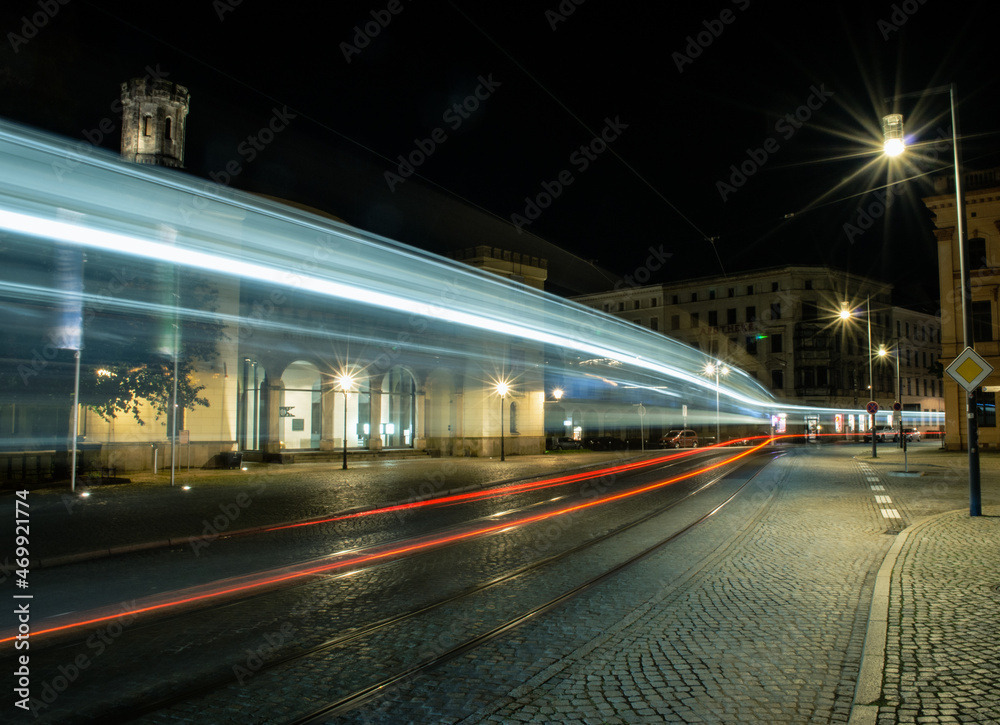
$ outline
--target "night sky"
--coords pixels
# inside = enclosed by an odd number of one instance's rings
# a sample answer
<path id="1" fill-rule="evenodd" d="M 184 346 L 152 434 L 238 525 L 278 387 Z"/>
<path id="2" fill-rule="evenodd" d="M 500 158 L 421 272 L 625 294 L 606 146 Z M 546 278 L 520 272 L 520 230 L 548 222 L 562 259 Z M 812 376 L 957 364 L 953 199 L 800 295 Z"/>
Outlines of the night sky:
<path id="1" fill-rule="evenodd" d="M 896 283 L 902 301 L 936 310 L 936 251 L 920 196 L 929 192 L 927 173 L 949 171 L 950 150 L 933 150 L 892 170 L 880 156 L 881 120 L 889 96 L 958 84 L 963 161 L 969 169 L 999 165 L 995 59 L 990 51 L 1000 9 L 996 2 L 918 2 L 783 3 L 740 0 L 670 4 L 568 0 L 531 3 L 431 3 L 409 0 L 320 3 L 287 3 L 220 0 L 178 4 L 8 0 L 3 9 L 5 42 L 0 50 L 0 116 L 119 151 L 119 83 L 152 72 L 190 89 L 186 172 L 233 187 L 286 198 L 327 210 L 360 227 L 437 253 L 486 243 L 547 257 L 555 289 L 569 294 L 613 286 L 614 275 L 634 274 L 653 253 L 667 262 L 651 273 L 650 282 L 665 282 L 791 263 L 831 265 Z M 950 131 L 947 94 L 897 101 L 913 142 L 931 142 Z M 901 186 L 886 214 L 879 211 L 877 189 L 902 176 L 917 177 Z"/>

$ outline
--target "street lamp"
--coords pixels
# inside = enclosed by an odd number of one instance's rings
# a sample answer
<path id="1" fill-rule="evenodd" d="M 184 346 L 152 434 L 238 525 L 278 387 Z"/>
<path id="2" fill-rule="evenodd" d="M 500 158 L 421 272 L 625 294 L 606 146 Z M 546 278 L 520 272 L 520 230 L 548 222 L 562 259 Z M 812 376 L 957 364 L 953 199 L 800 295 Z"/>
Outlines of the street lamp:
<path id="1" fill-rule="evenodd" d="M 495 388 L 500 397 L 500 423 L 501 461 L 505 461 L 504 434 L 504 417 L 505 397 L 510 389 L 509 385 L 505 382 L 502 381 L 496 384 Z"/>
<path id="2" fill-rule="evenodd" d="M 958 120 L 956 105 L 956 85 L 952 83 L 946 86 L 935 87 L 924 91 L 895 96 L 885 100 L 889 102 L 901 99 L 948 93 L 952 126 L 952 138 L 956 204 L 956 224 L 960 277 L 963 350 L 969 348 L 973 337 L 968 309 L 971 304 L 971 289 L 968 284 L 965 253 L 965 208 L 961 174 Z M 980 467 L 978 445 L 978 425 L 974 393 L 969 389 L 966 396 L 966 417 L 968 425 L 969 488 L 970 492 L 970 516 L 981 516 Z M 890 114 L 882 118 L 885 153 L 890 156 L 899 155 L 905 149 L 902 114 Z"/>
<path id="3" fill-rule="evenodd" d="M 866 307 L 869 361 L 869 379 L 870 401 L 874 402 L 875 391 L 873 373 L 873 361 L 875 353 L 872 343 L 871 312 L 870 305 L 870 294 L 866 298 Z M 872 457 L 877 459 L 876 412 L 870 412 L 870 429 L 872 440 Z M 845 301 L 839 314 L 840 319 L 845 321 L 853 317 L 853 313 Z M 883 355 L 883 351 L 884 347 L 880 349 L 879 355 Z"/>
<path id="4" fill-rule="evenodd" d="M 896 339 L 895 364 L 896 372 L 895 401 L 899 406 L 899 422 L 898 431 L 900 448 L 904 447 L 903 442 L 902 411 L 902 396 L 900 372 L 900 355 L 898 335 Z M 880 345 L 878 352 L 879 357 L 884 358 L 890 354 L 889 350 L 884 345 Z"/>
<path id="5" fill-rule="evenodd" d="M 348 398 L 349 393 L 354 383 L 354 378 L 349 374 L 344 373 L 338 379 L 338 385 L 344 396 L 344 415 L 343 420 L 344 424 L 343 437 L 343 460 L 342 469 L 345 470 L 348 468 L 347 461 L 347 420 Z"/>
<path id="6" fill-rule="evenodd" d="M 720 375 L 727 376 L 730 372 L 729 368 L 719 361 L 707 363 L 704 369 L 704 373 L 709 376 L 714 375 L 716 388 L 716 426 L 717 430 L 716 443 L 721 443 L 720 410 Z"/>

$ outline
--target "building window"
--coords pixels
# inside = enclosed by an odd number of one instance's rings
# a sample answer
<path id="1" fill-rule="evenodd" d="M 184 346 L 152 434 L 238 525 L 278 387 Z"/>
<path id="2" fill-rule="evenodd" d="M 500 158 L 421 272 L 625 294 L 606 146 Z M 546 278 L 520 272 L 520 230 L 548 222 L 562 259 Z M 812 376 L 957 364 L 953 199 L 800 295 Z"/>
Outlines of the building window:
<path id="1" fill-rule="evenodd" d="M 813 281 L 808 279 L 804 281 L 804 289 L 807 290 L 812 290 L 813 288 Z"/>
<path id="2" fill-rule="evenodd" d="M 979 427 L 983 427 L 996 428 L 995 392 L 984 392 L 979 388 L 977 388 L 975 394 L 977 417 Z"/>
<path id="3" fill-rule="evenodd" d="M 777 369 L 771 371 L 771 384 L 773 389 L 778 390 L 782 390 L 784 386 L 783 375 L 783 370 Z"/>
<path id="4" fill-rule="evenodd" d="M 672 304 L 677 305 L 675 304 L 679 304 L 679 295 L 674 294 L 673 296 L 672 294 Z"/>
<path id="5" fill-rule="evenodd" d="M 634 309 L 640 309 L 640 302 L 639 300 L 635 300 L 634 303 Z"/>
<path id="6" fill-rule="evenodd" d="M 782 344 L 783 342 L 781 334 L 775 334 L 770 336 L 771 350 L 772 353 L 782 353 Z"/>
<path id="7" fill-rule="evenodd" d="M 695 312 L 690 314 L 691 327 L 696 329 L 699 325 L 699 312 Z"/>
<path id="8" fill-rule="evenodd" d="M 753 295 L 754 293 L 754 285 L 750 284 L 752 285 L 747 285 L 746 290 L 746 294 L 749 295 Z"/>
<path id="9" fill-rule="evenodd" d="M 755 335 L 751 336 L 747 336 L 745 340 L 745 347 L 747 354 L 755 356 L 757 353 L 757 339 Z"/>
<path id="10" fill-rule="evenodd" d="M 625 310 L 625 303 L 623 302 L 619 302 L 618 305 L 618 311 L 621 312 Z"/>
<path id="11" fill-rule="evenodd" d="M 716 310 L 712 310 L 708 312 L 708 325 L 711 327 L 718 327 L 718 314 Z"/>
<path id="12" fill-rule="evenodd" d="M 710 289 L 709 292 L 709 300 L 714 300 L 716 297 L 716 293 L 714 289 Z"/>
<path id="13" fill-rule="evenodd" d="M 697 292 L 692 292 L 691 294 L 690 301 L 692 302 L 696 302 L 698 298 Z"/>
<path id="14" fill-rule="evenodd" d="M 680 315 L 671 315 L 671 330 L 680 330 Z"/>
<path id="15" fill-rule="evenodd" d="M 772 320 L 781 320 L 781 305 L 780 301 L 777 302 L 772 302 L 770 306 L 771 316 Z"/>
<path id="16" fill-rule="evenodd" d="M 650 321 L 650 329 L 653 331 L 658 331 L 658 318 L 656 317 L 652 317 Z"/>
<path id="17" fill-rule="evenodd" d="M 737 313 L 736 308 L 728 308 L 726 312 L 726 325 L 732 325 L 736 324 L 737 320 Z"/>
<path id="18" fill-rule="evenodd" d="M 170 117 L 166 117 L 164 124 L 164 138 L 168 141 L 172 141 L 172 120 Z"/>
<path id="19" fill-rule="evenodd" d="M 650 305 L 652 307 L 656 307 L 657 305 L 658 299 L 656 298 L 651 298 Z"/>
<path id="20" fill-rule="evenodd" d="M 730 298 L 735 296 L 735 288 L 728 288 L 728 297 L 730 297 Z"/>
<path id="21" fill-rule="evenodd" d="M 143 136 L 151 136 L 151 116 L 146 115 L 143 120 Z"/>
<path id="22" fill-rule="evenodd" d="M 992 305 L 991 301 L 972 302 L 972 316 L 973 340 L 976 342 L 993 341 Z"/>
<path id="23" fill-rule="evenodd" d="M 604 312 L 610 312 L 611 307 L 610 303 L 604 303 L 603 308 Z"/>
<path id="24" fill-rule="evenodd" d="M 972 238 L 968 240 L 968 254 L 969 268 L 974 270 L 977 269 L 985 269 L 989 267 L 987 260 L 986 249 L 986 242 L 985 238 Z"/>
<path id="25" fill-rule="evenodd" d="M 746 316 L 745 321 L 749 323 L 750 322 L 756 322 L 756 310 L 755 306 L 746 306 Z"/>
<path id="26" fill-rule="evenodd" d="M 803 301 L 802 306 L 802 317 L 803 321 L 814 321 L 818 319 L 817 303 L 814 301 Z"/>
<path id="27" fill-rule="evenodd" d="M 776 292 L 779 291 L 779 283 L 777 282 L 772 282 L 772 292 Z"/>

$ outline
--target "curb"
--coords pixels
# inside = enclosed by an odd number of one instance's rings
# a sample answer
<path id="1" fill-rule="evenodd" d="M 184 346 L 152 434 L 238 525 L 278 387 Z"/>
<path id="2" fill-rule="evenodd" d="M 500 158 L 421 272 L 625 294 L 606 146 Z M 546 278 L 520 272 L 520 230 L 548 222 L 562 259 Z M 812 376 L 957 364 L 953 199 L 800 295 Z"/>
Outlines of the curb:
<path id="1" fill-rule="evenodd" d="M 911 536 L 917 533 L 923 528 L 938 519 L 962 511 L 959 509 L 929 516 L 903 530 L 898 536 L 885 557 L 877 575 L 871 602 L 868 625 L 853 703 L 851 709 L 848 725 L 876 725 L 879 707 L 876 702 L 881 699 L 885 662 L 891 583 L 894 568 L 900 554 Z"/>

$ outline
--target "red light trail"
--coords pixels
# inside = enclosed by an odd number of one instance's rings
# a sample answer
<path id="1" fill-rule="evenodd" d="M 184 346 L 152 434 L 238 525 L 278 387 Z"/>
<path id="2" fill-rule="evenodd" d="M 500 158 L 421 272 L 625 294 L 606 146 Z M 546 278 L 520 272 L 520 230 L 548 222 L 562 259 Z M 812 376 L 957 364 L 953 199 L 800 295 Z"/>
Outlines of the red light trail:
<path id="1" fill-rule="evenodd" d="M 506 529 L 531 524 L 580 511 L 656 490 L 724 466 L 749 455 L 762 448 L 774 439 L 769 438 L 739 454 L 674 477 L 582 503 L 506 522 L 413 542 L 405 545 L 355 556 L 335 562 L 318 565 L 306 562 L 304 570 L 289 566 L 284 573 L 260 579 L 261 574 L 247 575 L 244 579 L 253 577 L 251 581 L 223 589 L 194 594 L 125 611 L 118 611 L 113 615 L 97 616 L 31 632 L 33 637 L 95 625 L 121 618 L 162 611 L 286 583 L 343 569 L 424 551 L 458 542 L 488 535 Z M 545 484 L 550 486 L 643 467 L 667 460 L 671 460 L 688 453 L 656 458 L 649 461 L 627 464 L 593 472 L 515 486 L 504 490 L 504 495 L 512 489 L 529 490 Z M 474 492 L 453 497 L 449 496 L 410 505 L 428 505 L 462 498 L 466 496 L 479 497 L 489 492 Z M 362 513 L 367 515 L 392 511 L 399 507 L 388 507 Z M 14 642 L 16 635 L 0 639 L 0 644 Z"/>

